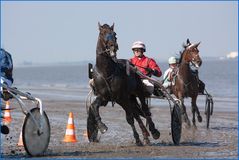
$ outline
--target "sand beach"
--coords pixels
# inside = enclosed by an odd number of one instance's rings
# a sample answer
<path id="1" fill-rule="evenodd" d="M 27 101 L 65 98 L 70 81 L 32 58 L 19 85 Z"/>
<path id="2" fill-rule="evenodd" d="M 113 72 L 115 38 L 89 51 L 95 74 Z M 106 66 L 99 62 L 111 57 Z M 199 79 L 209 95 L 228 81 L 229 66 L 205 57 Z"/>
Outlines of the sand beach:
<path id="1" fill-rule="evenodd" d="M 139 147 L 135 145 L 131 128 L 126 121 L 124 111 L 120 106 L 116 105 L 113 107 L 109 104 L 105 107 L 101 107 L 100 111 L 103 122 L 108 126 L 108 131 L 102 135 L 99 132 L 100 142 L 98 143 L 89 143 L 87 138 L 84 134 L 86 130 L 86 125 L 87 113 L 84 101 L 71 101 L 55 99 L 43 99 L 44 108 L 48 116 L 51 127 L 51 134 L 49 146 L 43 157 L 46 158 L 136 158 L 214 158 L 238 158 L 238 121 L 237 100 L 230 100 L 229 102 L 217 100 L 215 103 L 213 115 L 212 115 L 209 129 L 206 129 L 206 123 L 203 105 L 199 106 L 203 120 L 202 123 L 197 123 L 197 129 L 192 128 L 188 129 L 183 125 L 181 141 L 179 146 L 174 146 L 171 135 L 169 107 L 163 103 L 164 105 L 151 106 L 152 117 L 155 124 L 161 133 L 161 137 L 157 140 L 154 140 L 151 135 L 150 139 L 151 145 Z M 1 137 L 2 143 L 1 148 L 3 158 L 17 158 L 28 157 L 23 147 L 17 146 L 24 116 L 21 112 L 20 108 L 16 102 L 16 100 L 11 100 L 11 107 L 16 108 L 11 111 L 12 121 L 9 125 L 10 129 L 10 133 Z M 69 143 L 63 142 L 67 124 L 69 112 L 73 112 L 74 118 L 75 131 L 77 142 L 75 143 Z M 191 110 L 188 105 L 187 110 L 190 120 L 191 118 Z M 138 132 L 142 138 L 141 132 L 137 124 L 136 124 Z M 227 105 L 235 109 L 226 109 Z"/>

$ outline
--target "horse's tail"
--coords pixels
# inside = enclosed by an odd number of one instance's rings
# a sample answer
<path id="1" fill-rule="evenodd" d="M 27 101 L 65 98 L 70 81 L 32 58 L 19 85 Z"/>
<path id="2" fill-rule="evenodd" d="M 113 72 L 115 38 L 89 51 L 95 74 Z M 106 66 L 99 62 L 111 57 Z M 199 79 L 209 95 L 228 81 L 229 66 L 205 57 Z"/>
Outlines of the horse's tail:
<path id="1" fill-rule="evenodd" d="M 98 132 L 97 123 L 95 119 L 95 116 L 94 116 L 92 108 L 90 107 L 88 111 L 87 124 L 87 132 L 88 138 L 90 142 L 98 142 L 97 135 L 98 137 Z"/>

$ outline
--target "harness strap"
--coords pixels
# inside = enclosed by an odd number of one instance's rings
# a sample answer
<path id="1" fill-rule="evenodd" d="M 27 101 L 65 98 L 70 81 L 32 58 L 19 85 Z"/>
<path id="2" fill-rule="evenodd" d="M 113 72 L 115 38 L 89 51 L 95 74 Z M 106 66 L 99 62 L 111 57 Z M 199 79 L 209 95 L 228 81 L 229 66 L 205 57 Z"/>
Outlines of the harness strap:
<path id="1" fill-rule="evenodd" d="M 163 82 L 166 80 L 169 74 L 169 71 L 163 80 Z"/>
<path id="2" fill-rule="evenodd" d="M 163 82 L 168 78 L 169 74 L 174 72 L 175 74 L 172 78 L 172 82 L 171 80 L 172 84 L 174 80 L 175 82 L 177 75 L 178 77 L 178 67 L 175 67 L 175 69 L 174 67 L 170 73 L 169 71 L 163 80 Z"/>
<path id="3" fill-rule="evenodd" d="M 97 53 L 100 54 L 100 55 L 104 53 L 110 52 L 110 49 L 106 49 L 103 51 Z"/>
<path id="4" fill-rule="evenodd" d="M 115 101 L 113 99 L 112 94 L 112 90 L 107 80 L 108 79 L 112 78 L 114 76 L 112 75 L 110 76 L 105 79 L 97 70 L 97 66 L 95 70 L 96 72 L 104 81 L 110 94 L 110 98 L 112 103 L 112 107 L 114 107 Z"/>
<path id="5" fill-rule="evenodd" d="M 179 74 L 179 67 L 177 67 L 175 79 L 176 81 L 176 78 L 180 78 L 183 82 L 183 84 L 186 90 L 186 94 L 188 91 L 188 86 L 193 82 L 191 81 L 190 81 L 187 83 L 184 82 L 181 78 Z"/>

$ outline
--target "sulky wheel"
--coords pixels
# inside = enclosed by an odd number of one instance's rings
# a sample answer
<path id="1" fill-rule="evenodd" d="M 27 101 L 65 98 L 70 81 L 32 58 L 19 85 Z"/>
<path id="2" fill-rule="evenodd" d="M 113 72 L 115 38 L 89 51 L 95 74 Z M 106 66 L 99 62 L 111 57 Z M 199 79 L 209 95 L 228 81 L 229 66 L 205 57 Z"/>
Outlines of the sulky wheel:
<path id="1" fill-rule="evenodd" d="M 181 130 L 182 126 L 181 117 L 181 113 L 180 108 L 178 104 L 175 104 L 173 108 L 173 110 L 171 114 L 171 126 L 172 138 L 175 145 L 179 145 L 181 137 Z"/>
<path id="2" fill-rule="evenodd" d="M 87 120 L 87 133 L 89 142 L 98 142 L 97 135 L 98 137 L 98 129 L 97 124 L 95 118 L 93 114 L 93 112 L 91 108 L 89 108 Z"/>
<path id="3" fill-rule="evenodd" d="M 207 94 L 205 108 L 206 121 L 206 125 L 207 129 L 209 128 L 210 120 L 210 118 L 213 113 L 213 99 L 211 95 L 209 94 Z"/>
<path id="4" fill-rule="evenodd" d="M 23 140 L 24 147 L 27 153 L 32 156 L 40 156 L 47 150 L 50 139 L 50 127 L 49 120 L 45 112 L 44 111 L 42 116 L 40 113 L 40 109 L 38 108 L 33 108 L 26 116 L 24 122 L 22 130 Z M 39 130 L 38 126 L 42 126 L 40 130 Z"/>
<path id="5" fill-rule="evenodd" d="M 210 122 L 211 110 L 211 106 L 210 99 L 206 99 L 205 111 L 206 117 L 206 124 L 207 130 L 209 127 Z"/>

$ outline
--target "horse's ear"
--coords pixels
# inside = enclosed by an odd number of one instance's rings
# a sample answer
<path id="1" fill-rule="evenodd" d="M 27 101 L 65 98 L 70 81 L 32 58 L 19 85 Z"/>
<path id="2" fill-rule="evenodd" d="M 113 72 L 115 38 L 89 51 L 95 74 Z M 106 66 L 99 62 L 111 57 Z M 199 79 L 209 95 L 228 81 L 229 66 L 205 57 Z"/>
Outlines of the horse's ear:
<path id="1" fill-rule="evenodd" d="M 99 30 L 100 30 L 102 26 L 101 25 L 99 21 L 98 24 Z"/>
<path id="2" fill-rule="evenodd" d="M 197 48 L 200 44 L 202 42 L 198 42 L 200 43 L 195 44 L 195 48 Z"/>
<path id="3" fill-rule="evenodd" d="M 189 39 L 187 37 L 187 45 L 190 45 L 191 43 Z"/>
<path id="4" fill-rule="evenodd" d="M 201 42 L 198 43 L 190 45 L 188 49 L 190 49 L 197 48 Z"/>
<path id="5" fill-rule="evenodd" d="M 111 28 L 114 32 L 114 22 L 111 27 Z"/>
<path id="6" fill-rule="evenodd" d="M 187 43 L 186 45 L 183 41 L 182 47 L 183 45 L 183 48 L 187 48 Z"/>

